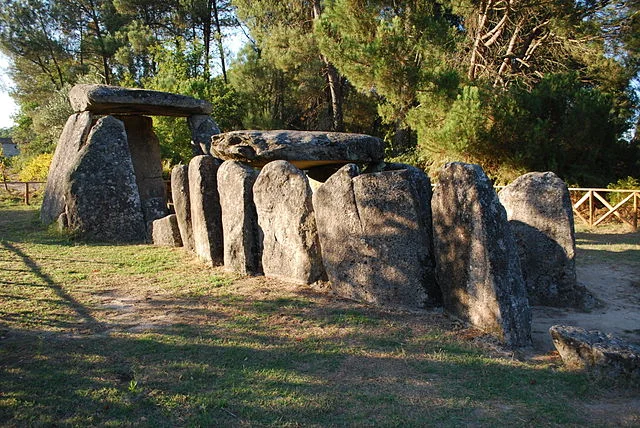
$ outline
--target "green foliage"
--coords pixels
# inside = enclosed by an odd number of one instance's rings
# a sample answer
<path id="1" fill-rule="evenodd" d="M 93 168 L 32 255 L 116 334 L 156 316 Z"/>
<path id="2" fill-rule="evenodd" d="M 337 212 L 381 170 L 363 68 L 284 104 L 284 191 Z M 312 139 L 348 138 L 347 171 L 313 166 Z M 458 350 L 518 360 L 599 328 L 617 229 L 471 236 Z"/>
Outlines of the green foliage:
<path id="1" fill-rule="evenodd" d="M 22 167 L 18 173 L 18 176 L 21 181 L 46 181 L 48 171 L 54 154 L 46 153 L 36 156 L 25 161 Z"/>
<path id="2" fill-rule="evenodd" d="M 622 178 L 618 180 L 614 183 L 610 183 L 607 185 L 607 189 L 618 190 L 640 190 L 640 180 L 634 177 L 628 176 L 626 178 Z M 623 200 L 628 194 L 617 193 L 609 193 L 607 196 L 608 201 L 614 206 Z"/>

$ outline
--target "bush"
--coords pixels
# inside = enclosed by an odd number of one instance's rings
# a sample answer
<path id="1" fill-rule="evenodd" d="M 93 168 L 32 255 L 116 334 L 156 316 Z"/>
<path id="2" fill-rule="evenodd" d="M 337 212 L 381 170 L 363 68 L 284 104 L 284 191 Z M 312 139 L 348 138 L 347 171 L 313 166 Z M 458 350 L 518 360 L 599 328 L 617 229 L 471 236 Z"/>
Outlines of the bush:
<path id="1" fill-rule="evenodd" d="M 46 181 L 49 168 L 52 160 L 53 154 L 49 153 L 45 153 L 36 156 L 26 161 L 18 174 L 19 179 L 22 181 Z"/>
<path id="2" fill-rule="evenodd" d="M 607 185 L 607 189 L 611 189 L 640 190 L 640 180 L 630 176 L 622 179 L 619 179 L 616 183 L 611 183 Z M 614 206 L 624 199 L 629 194 L 614 192 L 612 192 L 607 195 L 607 200 Z"/>

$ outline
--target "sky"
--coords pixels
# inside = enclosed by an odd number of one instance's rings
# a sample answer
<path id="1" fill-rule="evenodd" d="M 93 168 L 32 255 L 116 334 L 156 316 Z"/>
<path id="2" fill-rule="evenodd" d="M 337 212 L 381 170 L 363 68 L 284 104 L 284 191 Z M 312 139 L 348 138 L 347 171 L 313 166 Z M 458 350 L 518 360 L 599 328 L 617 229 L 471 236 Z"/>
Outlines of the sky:
<path id="1" fill-rule="evenodd" d="M 8 75 L 8 67 L 9 63 L 7 57 L 0 53 L 0 128 L 5 128 L 13 126 L 15 121 L 11 118 L 17 111 L 17 106 L 8 93 L 14 84 Z"/>

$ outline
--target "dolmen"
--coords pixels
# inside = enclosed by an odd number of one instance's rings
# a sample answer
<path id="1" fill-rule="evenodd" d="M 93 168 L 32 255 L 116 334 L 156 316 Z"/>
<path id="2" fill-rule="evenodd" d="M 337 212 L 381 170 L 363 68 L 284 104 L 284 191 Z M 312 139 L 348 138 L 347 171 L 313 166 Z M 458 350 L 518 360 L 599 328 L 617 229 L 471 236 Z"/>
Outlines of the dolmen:
<path id="1" fill-rule="evenodd" d="M 56 221 L 83 238 L 111 242 L 143 242 L 151 237 L 153 221 L 168 215 L 166 188 L 163 180 L 159 140 L 153 130 L 151 116 L 169 116 L 186 117 L 191 127 L 193 154 L 208 153 L 211 136 L 219 131 L 210 115 L 213 106 L 208 102 L 181 95 L 163 92 L 101 85 L 77 85 L 69 92 L 69 99 L 75 112 L 68 120 L 57 145 L 48 176 L 41 212 L 41 221 L 47 225 Z"/>
<path id="2" fill-rule="evenodd" d="M 276 130 L 272 131 L 235 131 L 211 136 L 210 154 L 193 158 L 188 166 L 176 166 L 172 172 L 172 185 L 176 218 L 182 240 L 207 264 L 224 266 L 226 270 L 242 274 L 257 274 L 299 284 L 328 284 L 328 290 L 338 296 L 380 306 L 414 309 L 444 305 L 447 312 L 493 334 L 509 346 L 527 346 L 530 342 L 531 314 L 515 242 L 505 212 L 490 182 L 479 166 L 464 164 L 450 164 L 443 170 L 433 196 L 431 182 L 423 171 L 409 165 L 384 162 L 384 148 L 381 140 L 367 135 L 341 133 Z M 204 209 L 211 218 L 206 228 L 201 227 Z M 199 239 L 208 239 L 208 245 L 189 244 Z"/>

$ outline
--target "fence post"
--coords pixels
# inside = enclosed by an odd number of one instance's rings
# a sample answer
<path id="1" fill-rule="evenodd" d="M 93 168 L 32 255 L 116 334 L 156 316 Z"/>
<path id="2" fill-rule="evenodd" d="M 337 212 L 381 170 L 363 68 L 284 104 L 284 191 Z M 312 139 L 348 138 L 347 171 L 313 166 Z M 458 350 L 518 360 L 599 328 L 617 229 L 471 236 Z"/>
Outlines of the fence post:
<path id="1" fill-rule="evenodd" d="M 593 194 L 593 190 L 588 190 L 589 196 L 589 226 L 591 227 L 593 226 L 594 208 Z"/>
<path id="2" fill-rule="evenodd" d="M 25 182 L 25 190 L 24 201 L 26 205 L 28 205 L 30 204 L 29 197 L 29 181 Z"/>
<path id="3" fill-rule="evenodd" d="M 638 192 L 634 192 L 633 203 L 633 227 L 634 231 L 636 231 L 638 227 L 638 202 L 639 194 Z"/>

